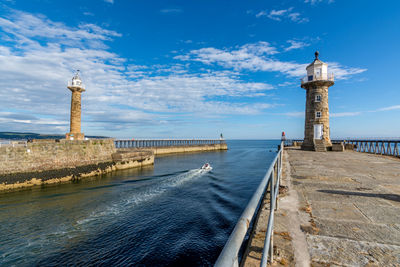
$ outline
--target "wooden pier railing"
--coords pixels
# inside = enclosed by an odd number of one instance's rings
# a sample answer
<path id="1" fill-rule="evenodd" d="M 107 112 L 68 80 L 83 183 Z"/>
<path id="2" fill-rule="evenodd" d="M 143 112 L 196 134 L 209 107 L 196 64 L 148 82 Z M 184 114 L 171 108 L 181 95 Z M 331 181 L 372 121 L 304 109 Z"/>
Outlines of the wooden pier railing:
<path id="1" fill-rule="evenodd" d="M 189 146 L 208 145 L 221 144 L 225 144 L 225 140 L 221 139 L 181 139 L 179 140 L 169 139 L 153 140 L 147 139 L 149 140 L 114 140 L 116 148 L 137 148 L 158 147 L 162 147 L 185 146 Z"/>

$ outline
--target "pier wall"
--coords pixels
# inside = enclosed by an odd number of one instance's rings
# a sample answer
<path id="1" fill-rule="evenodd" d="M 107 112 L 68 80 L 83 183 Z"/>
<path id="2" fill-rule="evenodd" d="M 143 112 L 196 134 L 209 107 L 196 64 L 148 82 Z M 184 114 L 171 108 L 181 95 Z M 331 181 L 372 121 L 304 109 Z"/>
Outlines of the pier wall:
<path id="1" fill-rule="evenodd" d="M 45 184 L 64 182 L 70 181 L 92 176 L 99 175 L 117 170 L 144 166 L 154 164 L 154 153 L 151 151 L 138 149 L 129 153 L 117 150 L 112 139 L 98 139 L 96 140 L 83 140 L 79 141 L 59 140 L 43 140 L 31 142 L 21 145 L 0 147 L 0 191 Z"/>
<path id="2" fill-rule="evenodd" d="M 0 191 L 5 190 L 9 190 L 38 185 L 64 182 L 78 180 L 87 177 L 99 175 L 117 170 L 139 167 L 154 164 L 154 157 L 157 155 L 163 155 L 177 153 L 197 152 L 221 150 L 227 150 L 227 143 L 214 144 L 196 145 L 161 147 L 134 148 L 116 149 L 113 139 L 93 139 L 91 140 L 35 140 L 31 142 L 5 146 L 0 147 Z"/>
<path id="3" fill-rule="evenodd" d="M 84 140 L 80 141 L 58 140 L 48 140 L 29 142 L 25 145 L 15 146 L 8 146 L 0 147 L 0 174 L 5 174 L 19 172 L 42 171 L 63 168 L 73 167 L 92 164 L 109 161 L 111 160 L 111 156 L 116 150 L 112 139 L 101 139 L 97 140 Z"/>
<path id="4" fill-rule="evenodd" d="M 196 145 L 179 146 L 161 147 L 150 147 L 140 148 L 140 150 L 144 151 L 151 151 L 155 156 L 159 155 L 163 155 L 181 153 L 199 152 L 212 151 L 223 150 L 227 150 L 228 148 L 226 143 L 222 143 L 220 144 Z M 138 148 L 120 148 L 117 152 L 124 153 L 133 152 L 139 150 Z"/>
<path id="5" fill-rule="evenodd" d="M 154 153 L 156 155 L 162 155 L 176 153 L 197 152 L 205 151 L 226 150 L 228 149 L 226 143 L 223 143 L 219 144 L 213 144 L 203 145 L 183 146 L 162 147 L 158 147 L 150 148 Z"/>

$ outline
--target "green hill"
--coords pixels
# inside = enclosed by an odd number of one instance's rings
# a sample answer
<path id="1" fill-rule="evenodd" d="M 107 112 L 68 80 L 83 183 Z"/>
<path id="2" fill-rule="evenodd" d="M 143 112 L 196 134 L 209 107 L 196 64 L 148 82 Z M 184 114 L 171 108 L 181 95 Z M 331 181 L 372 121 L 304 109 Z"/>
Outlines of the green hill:
<path id="1" fill-rule="evenodd" d="M 13 132 L 0 132 L 0 139 L 17 140 L 37 139 L 61 139 L 65 138 L 65 135 L 55 134 L 43 134 L 33 133 Z M 92 138 L 106 138 L 108 137 L 100 136 L 87 136 L 85 137 Z"/>

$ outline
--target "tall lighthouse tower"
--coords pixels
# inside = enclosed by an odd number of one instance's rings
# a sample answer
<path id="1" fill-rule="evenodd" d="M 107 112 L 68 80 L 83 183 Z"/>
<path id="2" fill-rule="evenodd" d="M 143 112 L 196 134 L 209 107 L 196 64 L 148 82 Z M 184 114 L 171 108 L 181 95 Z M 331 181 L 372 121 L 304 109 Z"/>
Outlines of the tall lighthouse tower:
<path id="1" fill-rule="evenodd" d="M 315 54 L 315 59 L 311 64 L 307 66 L 307 76 L 301 80 L 301 87 L 306 90 L 306 100 L 305 123 L 304 141 L 302 145 L 302 149 L 307 150 L 326 151 L 326 147 L 332 146 L 330 138 L 329 116 L 328 93 L 328 88 L 334 84 L 334 77 L 332 73 L 328 73 L 328 65 L 320 60 L 319 59 L 319 54 L 318 50 Z"/>
<path id="2" fill-rule="evenodd" d="M 84 85 L 82 83 L 81 79 L 79 75 L 79 71 L 78 69 L 71 82 L 68 82 L 68 89 L 70 89 L 72 93 L 71 102 L 70 126 L 70 132 L 66 134 L 66 139 L 71 140 L 84 140 L 84 133 L 81 133 L 81 93 L 85 91 Z"/>

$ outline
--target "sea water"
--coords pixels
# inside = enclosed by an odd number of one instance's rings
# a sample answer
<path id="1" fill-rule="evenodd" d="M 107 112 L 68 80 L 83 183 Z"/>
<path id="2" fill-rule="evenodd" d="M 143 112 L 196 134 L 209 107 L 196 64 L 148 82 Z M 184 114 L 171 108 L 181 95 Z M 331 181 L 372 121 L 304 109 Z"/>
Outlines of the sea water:
<path id="1" fill-rule="evenodd" d="M 38 265 L 43 266 L 66 265 L 175 266 L 209 266 L 213 265 L 241 214 L 264 175 L 276 153 L 279 141 L 246 141 L 236 140 L 228 142 L 229 151 L 219 151 L 158 156 L 154 165 L 140 169 L 125 170 L 66 184 L 50 185 L 14 192 L 0 193 L 0 266 L 27 266 Z M 201 166 L 206 162 L 210 163 L 213 169 L 209 171 L 201 170 Z"/>

